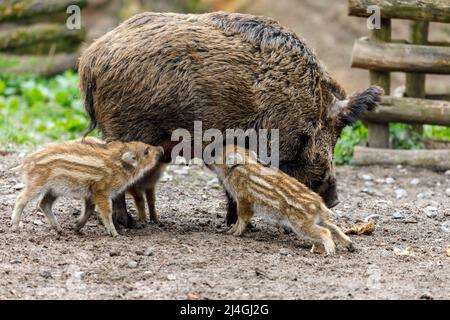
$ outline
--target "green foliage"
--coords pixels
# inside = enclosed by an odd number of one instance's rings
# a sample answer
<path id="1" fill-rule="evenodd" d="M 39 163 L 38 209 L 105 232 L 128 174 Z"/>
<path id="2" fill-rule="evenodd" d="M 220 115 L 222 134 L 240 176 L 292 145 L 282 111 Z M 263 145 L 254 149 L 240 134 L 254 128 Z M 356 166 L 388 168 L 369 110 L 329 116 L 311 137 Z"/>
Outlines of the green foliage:
<path id="1" fill-rule="evenodd" d="M 393 123 L 389 125 L 389 130 L 391 139 L 391 143 L 394 149 L 418 149 L 423 148 L 423 140 L 421 135 L 415 131 L 413 129 L 411 125 L 399 123 Z"/>
<path id="2" fill-rule="evenodd" d="M 5 148 L 13 148 L 19 144 L 37 144 L 53 140 L 62 140 L 78 138 L 87 127 L 87 122 L 82 104 L 79 98 L 78 83 L 78 76 L 74 72 L 68 72 L 50 79 L 30 76 L 0 75 L 0 147 Z"/>
<path id="3" fill-rule="evenodd" d="M 440 140 L 450 140 L 450 127 L 440 126 L 424 125 L 424 134 L 425 138 L 430 138 Z"/>
<path id="4" fill-rule="evenodd" d="M 363 141 L 367 139 L 368 132 L 366 127 L 360 122 L 359 122 L 352 126 L 345 127 L 340 136 L 335 147 L 335 156 L 334 160 L 336 164 L 348 164 L 353 156 L 353 152 L 354 146 L 359 144 Z"/>

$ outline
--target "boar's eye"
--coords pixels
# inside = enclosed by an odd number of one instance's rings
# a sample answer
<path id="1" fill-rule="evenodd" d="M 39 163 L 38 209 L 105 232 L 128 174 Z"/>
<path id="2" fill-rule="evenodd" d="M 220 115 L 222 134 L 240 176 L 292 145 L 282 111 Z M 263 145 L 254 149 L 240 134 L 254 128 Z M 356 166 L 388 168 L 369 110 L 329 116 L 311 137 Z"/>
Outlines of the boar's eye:
<path id="1" fill-rule="evenodd" d="M 149 148 L 146 148 L 144 151 L 144 156 L 147 157 L 149 153 Z"/>

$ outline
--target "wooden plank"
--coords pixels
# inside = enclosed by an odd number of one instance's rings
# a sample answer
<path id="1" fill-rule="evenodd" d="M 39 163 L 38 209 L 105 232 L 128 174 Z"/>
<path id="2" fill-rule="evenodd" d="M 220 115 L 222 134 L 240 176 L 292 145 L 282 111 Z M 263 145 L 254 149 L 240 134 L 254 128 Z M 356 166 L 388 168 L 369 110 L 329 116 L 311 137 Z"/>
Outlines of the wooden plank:
<path id="1" fill-rule="evenodd" d="M 406 78 L 405 93 L 407 98 L 408 97 L 425 98 L 425 84 L 426 74 L 414 73 L 407 73 Z M 411 44 L 426 45 L 428 41 L 429 23 L 420 21 L 414 21 L 410 23 L 409 40 Z M 420 124 L 414 124 L 412 129 L 418 134 L 422 137 L 423 131 L 423 126 Z"/>
<path id="2" fill-rule="evenodd" d="M 431 46 L 395 43 L 377 43 L 366 38 L 362 38 L 355 41 L 352 56 L 352 67 L 368 69 L 383 72 L 403 72 L 420 73 L 443 74 L 450 74 L 450 47 Z"/>
<path id="3" fill-rule="evenodd" d="M 450 150 L 446 149 L 427 150 L 427 149 L 410 150 L 386 149 L 379 149 L 356 146 L 354 150 L 353 160 L 352 163 L 356 165 L 407 165 L 426 168 L 439 171 L 444 171 L 450 169 Z"/>
<path id="4" fill-rule="evenodd" d="M 48 48 L 56 46 L 58 47 L 56 51 L 72 51 L 75 46 L 81 43 L 85 36 L 85 29 L 75 30 L 69 30 L 64 24 L 42 23 L 27 26 L 22 26 L 0 32 L 0 50 L 12 53 L 38 53 L 49 52 Z"/>
<path id="5" fill-rule="evenodd" d="M 79 52 L 73 53 L 61 53 L 47 56 L 31 55 L 18 55 L 0 54 L 0 74 L 36 74 L 45 76 L 49 76 L 57 74 L 69 69 L 74 69 L 78 60 Z"/>
<path id="6" fill-rule="evenodd" d="M 50 15 L 56 13 L 66 13 L 66 9 L 71 5 L 78 5 L 80 8 L 86 6 L 88 0 L 4 0 L 0 2 L 0 22 L 9 21 L 14 21 L 36 16 L 41 15 Z"/>
<path id="7" fill-rule="evenodd" d="M 385 148 L 389 147 L 389 124 L 372 121 L 367 121 L 368 133 L 368 146 L 375 148 Z M 381 22 L 381 29 L 372 30 L 371 35 L 371 40 L 376 43 L 382 43 L 391 41 L 391 21 L 384 19 Z M 390 92 L 390 76 L 389 72 L 382 72 L 370 71 L 370 83 L 373 85 L 377 85 L 383 88 L 385 92 L 388 96 Z"/>
<path id="8" fill-rule="evenodd" d="M 368 17 L 372 14 L 367 12 L 367 7 L 374 5 L 380 7 L 381 17 L 387 19 L 406 19 L 420 21 L 424 21 L 448 23 L 450 22 L 450 0 L 384 0 L 348 0 L 348 12 L 350 16 Z"/>
<path id="9" fill-rule="evenodd" d="M 379 107 L 375 110 L 366 114 L 365 120 L 370 121 L 375 121 L 381 123 L 399 122 L 413 124 L 428 124 L 450 126 L 450 101 L 431 100 L 414 98 L 401 98 L 389 96 L 384 96 Z"/>

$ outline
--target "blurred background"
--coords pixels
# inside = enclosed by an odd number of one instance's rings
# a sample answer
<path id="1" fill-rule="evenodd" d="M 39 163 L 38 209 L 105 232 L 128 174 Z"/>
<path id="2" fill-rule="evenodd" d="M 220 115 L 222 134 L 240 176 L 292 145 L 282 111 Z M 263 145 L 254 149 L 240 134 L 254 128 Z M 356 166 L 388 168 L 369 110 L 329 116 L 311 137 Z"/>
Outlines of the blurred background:
<path id="1" fill-rule="evenodd" d="M 15 0 L 0 1 L 0 150 L 13 150 L 24 149 L 48 141 L 78 138 L 88 126 L 78 89 L 78 77 L 75 71 L 79 53 L 95 39 L 112 29 L 125 19 L 137 13 L 145 11 L 165 11 L 198 13 L 212 11 L 242 12 L 271 17 L 294 31 L 314 49 L 336 80 L 342 84 L 349 93 L 366 88 L 369 84 L 368 71 L 350 68 L 353 43 L 357 38 L 369 35 L 365 19 L 348 16 L 347 1 L 342 0 L 163 0 Z M 427 139 L 450 140 L 450 128 L 426 125 L 422 136 L 416 136 L 407 124 L 390 124 L 391 146 L 404 149 L 423 148 Z M 359 122 L 355 127 L 346 128 L 336 148 L 336 161 L 339 165 L 351 161 L 353 145 L 364 143 L 367 138 L 367 129 Z M 450 82 L 447 76 L 427 76 L 427 92 L 435 94 L 450 94 Z M 450 25 L 431 23 L 429 41 L 450 42 Z M 70 4 L 77 4 L 81 9 L 81 29 L 69 30 L 66 25 L 69 14 L 65 11 Z M 408 38 L 408 21 L 393 20 L 392 31 L 396 38 Z M 404 83 L 404 74 L 392 75 L 391 92 Z"/>

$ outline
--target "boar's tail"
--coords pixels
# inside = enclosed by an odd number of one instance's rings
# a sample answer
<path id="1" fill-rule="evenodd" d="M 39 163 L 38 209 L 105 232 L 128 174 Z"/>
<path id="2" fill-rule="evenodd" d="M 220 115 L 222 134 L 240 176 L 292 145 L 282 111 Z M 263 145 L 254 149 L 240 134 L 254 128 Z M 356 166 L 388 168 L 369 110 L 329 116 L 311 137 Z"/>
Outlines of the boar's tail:
<path id="1" fill-rule="evenodd" d="M 85 98 L 84 103 L 85 109 L 90 119 L 90 123 L 88 128 L 84 135 L 84 137 L 85 137 L 96 128 L 97 124 L 97 123 L 94 106 L 93 92 L 95 91 L 95 82 L 91 80 L 86 83 L 85 88 Z"/>
<path id="2" fill-rule="evenodd" d="M 351 96 L 348 101 L 345 110 L 344 115 L 342 119 L 344 125 L 352 124 L 357 121 L 368 111 L 373 111 L 377 107 L 381 100 L 381 96 L 384 94 L 384 90 L 380 87 L 376 86 L 372 86 L 364 91 Z"/>

